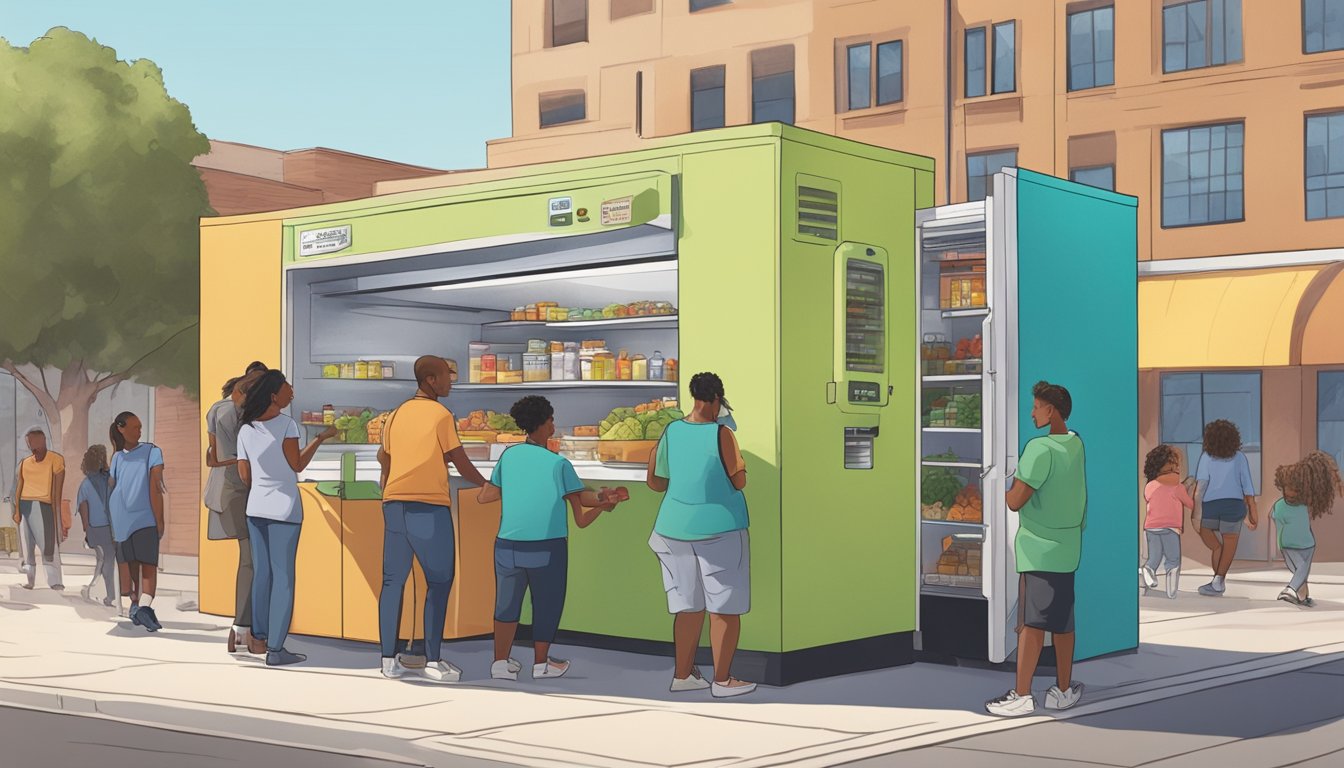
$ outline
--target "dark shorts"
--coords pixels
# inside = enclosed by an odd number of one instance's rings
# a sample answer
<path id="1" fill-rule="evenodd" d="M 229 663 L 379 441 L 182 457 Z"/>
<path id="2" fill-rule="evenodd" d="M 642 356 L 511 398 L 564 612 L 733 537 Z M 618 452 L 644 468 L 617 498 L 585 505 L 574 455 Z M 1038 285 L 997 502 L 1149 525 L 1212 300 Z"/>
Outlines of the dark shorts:
<path id="1" fill-rule="evenodd" d="M 537 541 L 517 541 L 497 539 L 495 546 L 496 596 L 495 617 L 496 621 L 512 623 L 519 621 L 525 593 L 530 591 L 532 602 L 532 617 L 533 639 L 538 642 L 552 642 L 557 633 L 566 596 L 568 551 L 566 538 Z"/>
<path id="2" fill-rule="evenodd" d="M 1075 573 L 1025 572 L 1020 575 L 1019 616 L 1019 626 L 1037 629 L 1056 634 L 1066 634 L 1074 632 Z"/>
<path id="3" fill-rule="evenodd" d="M 116 558 L 118 563 L 124 563 L 135 562 L 147 565 L 157 566 L 159 561 L 159 548 L 160 542 L 157 527 L 147 527 L 133 532 L 127 540 L 116 544 Z"/>
<path id="4" fill-rule="evenodd" d="M 1240 534 L 1242 523 L 1247 516 L 1248 510 L 1245 500 L 1241 498 L 1229 499 L 1205 500 L 1202 505 L 1201 528 L 1228 534 Z"/>

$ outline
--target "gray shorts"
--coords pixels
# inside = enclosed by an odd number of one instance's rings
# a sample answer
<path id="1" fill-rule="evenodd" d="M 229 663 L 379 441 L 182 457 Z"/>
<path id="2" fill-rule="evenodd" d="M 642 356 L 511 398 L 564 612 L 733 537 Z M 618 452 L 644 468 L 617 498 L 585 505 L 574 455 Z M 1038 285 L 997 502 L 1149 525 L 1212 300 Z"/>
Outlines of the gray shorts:
<path id="1" fill-rule="evenodd" d="M 222 509 L 220 513 L 220 523 L 226 538 L 231 539 L 247 539 L 249 535 L 247 524 L 246 509 L 250 490 L 245 486 L 235 486 L 226 480 L 221 493 Z"/>
<path id="2" fill-rule="evenodd" d="M 746 530 L 738 530 L 707 539 L 690 541 L 667 538 L 655 533 L 650 536 L 649 545 L 659 559 L 670 614 L 704 612 L 723 615 L 742 615 L 750 610 L 750 566 L 749 537 Z"/>
<path id="3" fill-rule="evenodd" d="M 1218 499 L 1210 501 L 1204 501 L 1201 519 L 1201 528 L 1207 530 L 1228 535 L 1240 535 L 1243 523 L 1247 515 L 1247 507 L 1244 499 Z"/>

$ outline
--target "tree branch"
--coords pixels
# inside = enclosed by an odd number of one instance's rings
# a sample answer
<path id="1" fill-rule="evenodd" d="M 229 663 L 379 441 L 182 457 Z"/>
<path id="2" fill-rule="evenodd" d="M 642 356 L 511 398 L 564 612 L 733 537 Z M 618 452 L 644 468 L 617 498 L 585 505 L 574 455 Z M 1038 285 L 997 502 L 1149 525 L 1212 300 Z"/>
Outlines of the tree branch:
<path id="1" fill-rule="evenodd" d="M 50 391 L 49 384 L 45 375 L 45 366 L 41 366 L 40 365 L 38 369 L 42 380 L 43 389 L 50 395 Z"/>
<path id="2" fill-rule="evenodd" d="M 0 366 L 25 387 L 39 402 L 45 412 L 50 413 L 55 413 L 57 409 L 55 400 L 45 388 L 39 386 L 19 370 L 12 360 L 7 359 Z"/>
<path id="3" fill-rule="evenodd" d="M 179 330 L 159 345 L 142 356 L 119 373 L 109 374 L 95 381 L 95 393 L 100 392 L 129 378 L 134 369 L 150 357 L 164 348 L 182 334 L 198 326 L 199 320 Z"/>

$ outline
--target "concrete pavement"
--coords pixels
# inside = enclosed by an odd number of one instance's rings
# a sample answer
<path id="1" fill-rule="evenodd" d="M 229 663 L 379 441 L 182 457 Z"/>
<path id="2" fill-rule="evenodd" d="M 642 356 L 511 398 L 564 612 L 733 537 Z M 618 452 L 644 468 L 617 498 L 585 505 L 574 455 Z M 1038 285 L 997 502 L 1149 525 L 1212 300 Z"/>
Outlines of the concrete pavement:
<path id="1" fill-rule="evenodd" d="M 21 578 L 11 564 L 0 565 L 0 704 L 102 717 L 194 733 L 325 749 L 375 759 L 450 765 L 452 756 L 537 766 L 685 765 L 833 765 L 972 737 L 1109 712 L 1229 684 L 1279 676 L 1344 656 L 1339 627 L 1344 619 L 1344 579 L 1323 574 L 1314 592 L 1321 606 L 1309 611 L 1273 601 L 1281 585 L 1277 574 L 1236 576 L 1221 600 L 1196 596 L 1199 578 L 1187 575 L 1180 598 L 1144 597 L 1141 653 L 1079 664 L 1075 676 L 1089 686 L 1084 704 L 1071 712 L 1004 721 L 985 716 L 981 703 L 1012 685 L 1009 672 L 921 664 L 759 692 L 738 701 L 713 701 L 707 693 L 672 695 L 667 690 L 671 667 L 667 659 L 578 648 L 556 649 L 575 663 L 571 676 L 556 681 L 505 683 L 488 680 L 490 649 L 485 641 L 450 643 L 444 654 L 466 671 L 464 684 L 444 686 L 381 679 L 375 649 L 364 644 L 296 638 L 290 647 L 311 657 L 302 667 L 275 669 L 224 654 L 227 620 L 174 608 L 195 603 L 190 575 L 164 574 L 157 610 L 166 629 L 152 636 L 99 605 L 82 601 L 75 586 L 63 594 L 18 589 Z M 67 557 L 68 584 L 78 584 L 78 564 Z"/>

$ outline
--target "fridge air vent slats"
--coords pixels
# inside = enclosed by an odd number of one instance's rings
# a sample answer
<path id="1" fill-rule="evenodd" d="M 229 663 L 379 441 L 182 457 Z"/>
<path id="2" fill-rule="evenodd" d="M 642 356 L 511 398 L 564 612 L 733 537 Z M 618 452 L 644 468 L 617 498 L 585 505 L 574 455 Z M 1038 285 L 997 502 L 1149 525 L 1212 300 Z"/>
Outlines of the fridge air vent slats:
<path id="1" fill-rule="evenodd" d="M 820 178 L 798 175 L 795 189 L 796 215 L 797 224 L 796 235 L 799 239 L 809 241 L 838 242 L 840 234 L 840 187 L 838 183 Z"/>

